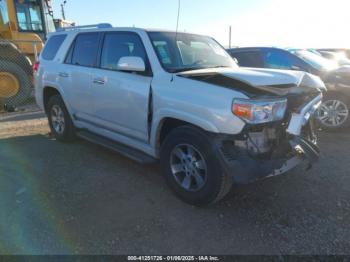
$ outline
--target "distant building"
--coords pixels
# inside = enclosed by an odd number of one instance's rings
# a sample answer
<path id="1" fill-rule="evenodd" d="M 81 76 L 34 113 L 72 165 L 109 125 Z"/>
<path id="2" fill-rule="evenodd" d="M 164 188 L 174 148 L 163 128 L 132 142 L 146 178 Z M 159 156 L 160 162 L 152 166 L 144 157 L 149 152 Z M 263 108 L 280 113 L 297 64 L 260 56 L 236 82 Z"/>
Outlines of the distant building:
<path id="1" fill-rule="evenodd" d="M 55 28 L 58 29 L 58 28 L 62 28 L 66 27 L 75 26 L 75 22 L 70 21 L 61 19 L 54 19 Z"/>

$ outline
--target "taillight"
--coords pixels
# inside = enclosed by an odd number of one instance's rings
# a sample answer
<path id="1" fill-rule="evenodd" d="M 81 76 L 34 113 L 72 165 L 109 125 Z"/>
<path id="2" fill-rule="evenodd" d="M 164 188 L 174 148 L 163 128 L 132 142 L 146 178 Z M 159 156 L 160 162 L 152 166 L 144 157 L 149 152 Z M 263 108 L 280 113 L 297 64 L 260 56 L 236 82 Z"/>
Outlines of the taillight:
<path id="1" fill-rule="evenodd" d="M 39 60 L 38 62 L 37 60 L 33 65 L 33 71 L 34 73 L 38 72 L 40 64 Z"/>

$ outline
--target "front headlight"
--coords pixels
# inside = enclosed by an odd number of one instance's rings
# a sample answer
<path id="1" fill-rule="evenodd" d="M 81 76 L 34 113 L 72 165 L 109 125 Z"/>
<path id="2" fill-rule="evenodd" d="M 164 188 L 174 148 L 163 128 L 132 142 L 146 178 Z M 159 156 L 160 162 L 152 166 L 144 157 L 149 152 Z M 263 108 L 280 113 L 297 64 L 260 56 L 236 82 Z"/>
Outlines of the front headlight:
<path id="1" fill-rule="evenodd" d="M 287 108 L 287 99 L 282 99 L 260 100 L 238 99 L 233 100 L 232 110 L 233 114 L 239 117 L 245 121 L 250 124 L 258 124 L 270 122 L 278 121 L 283 119 Z"/>

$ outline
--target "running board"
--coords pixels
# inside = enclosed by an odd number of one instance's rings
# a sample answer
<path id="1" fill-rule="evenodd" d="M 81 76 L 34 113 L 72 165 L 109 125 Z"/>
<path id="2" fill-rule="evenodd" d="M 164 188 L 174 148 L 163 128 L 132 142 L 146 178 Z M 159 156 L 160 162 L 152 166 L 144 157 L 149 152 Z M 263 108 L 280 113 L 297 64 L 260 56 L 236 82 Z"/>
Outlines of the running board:
<path id="1" fill-rule="evenodd" d="M 157 159 L 154 158 L 138 150 L 124 145 L 104 137 L 95 134 L 85 130 L 84 130 L 77 132 L 77 136 L 83 139 L 88 141 L 99 145 L 116 152 L 137 162 L 141 164 L 151 164 L 157 162 Z"/>

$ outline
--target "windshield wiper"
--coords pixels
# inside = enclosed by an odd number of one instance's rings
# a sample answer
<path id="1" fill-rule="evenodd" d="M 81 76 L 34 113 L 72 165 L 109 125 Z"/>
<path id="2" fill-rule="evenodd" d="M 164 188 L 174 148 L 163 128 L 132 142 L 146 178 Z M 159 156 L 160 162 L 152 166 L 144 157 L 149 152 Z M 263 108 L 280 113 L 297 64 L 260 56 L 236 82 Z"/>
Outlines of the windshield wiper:
<path id="1" fill-rule="evenodd" d="M 204 69 L 206 68 L 194 67 L 190 67 L 186 68 L 172 69 L 170 69 L 168 70 L 172 73 L 176 73 L 188 71 L 203 69 Z"/>
<path id="2" fill-rule="evenodd" d="M 216 68 L 230 68 L 230 66 L 226 66 L 220 65 L 218 66 L 208 67 L 205 69 Z"/>
<path id="3" fill-rule="evenodd" d="M 220 66 L 204 67 L 190 67 L 186 68 L 172 69 L 168 70 L 172 73 L 178 73 L 188 71 L 197 70 L 206 69 L 223 68 L 229 68 L 229 66 L 225 66 L 221 65 Z"/>

